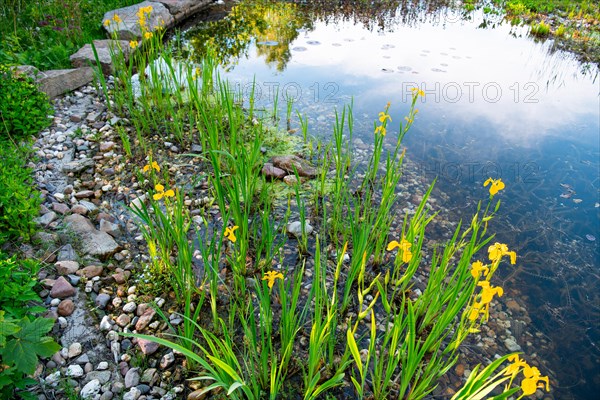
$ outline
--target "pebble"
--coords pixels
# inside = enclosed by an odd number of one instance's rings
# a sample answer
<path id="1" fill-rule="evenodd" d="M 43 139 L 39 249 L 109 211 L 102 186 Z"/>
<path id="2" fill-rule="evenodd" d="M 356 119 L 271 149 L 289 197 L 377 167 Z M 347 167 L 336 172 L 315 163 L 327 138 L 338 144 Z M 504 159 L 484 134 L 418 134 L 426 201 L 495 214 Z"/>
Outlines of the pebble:
<path id="1" fill-rule="evenodd" d="M 134 302 L 130 302 L 123 306 L 123 311 L 129 313 L 130 313 L 136 310 L 137 308 L 137 304 Z"/>
<path id="2" fill-rule="evenodd" d="M 101 331 L 106 331 L 111 329 L 112 327 L 111 320 L 109 316 L 107 315 L 105 315 L 102 319 L 100 323 L 99 327 Z"/>
<path id="3" fill-rule="evenodd" d="M 302 234 L 302 225 L 300 221 L 295 221 L 288 224 L 287 228 L 287 232 L 299 238 Z M 306 235 L 310 235 L 313 231 L 314 228 L 312 227 L 308 221 L 305 221 L 305 226 L 304 228 Z"/>
<path id="4" fill-rule="evenodd" d="M 54 387 L 58 385 L 59 382 L 61 377 L 61 373 L 60 371 L 56 371 L 46 376 L 45 381 L 47 382 L 46 383 Z"/>
<path id="5" fill-rule="evenodd" d="M 175 360 L 175 356 L 173 352 L 169 352 L 162 357 L 159 365 L 162 370 L 166 369 L 170 366 L 172 365 Z"/>
<path id="6" fill-rule="evenodd" d="M 138 385 L 140 382 L 140 377 L 139 368 L 130 368 L 125 375 L 124 380 L 125 388 L 127 388 L 128 389 Z"/>
<path id="7" fill-rule="evenodd" d="M 81 343 L 75 342 L 70 345 L 68 349 L 68 358 L 72 358 L 76 357 L 82 353 L 82 347 Z"/>
<path id="8" fill-rule="evenodd" d="M 67 328 L 68 324 L 67 319 L 63 317 L 62 316 L 57 319 L 60 328 L 63 329 Z"/>
<path id="9" fill-rule="evenodd" d="M 128 391 L 130 392 L 125 393 L 123 397 L 123 400 L 137 400 L 141 395 L 141 394 L 140 390 L 135 387 L 133 387 Z"/>
<path id="10" fill-rule="evenodd" d="M 81 366 L 77 364 L 73 364 L 68 367 L 65 373 L 65 375 L 69 377 L 73 377 L 77 378 L 82 376 L 84 375 L 84 371 L 82 367 Z"/>
<path id="11" fill-rule="evenodd" d="M 131 318 L 126 314 L 121 314 L 116 320 L 117 325 L 124 327 L 128 325 L 131 321 Z"/>
<path id="12" fill-rule="evenodd" d="M 50 296 L 61 299 L 75 295 L 75 288 L 61 275 L 55 282 L 50 292 Z"/>
<path id="13" fill-rule="evenodd" d="M 105 308 L 110 300 L 110 295 L 109 295 L 105 293 L 100 293 L 96 298 L 95 303 L 98 308 L 103 309 Z"/>
<path id="14" fill-rule="evenodd" d="M 57 311 L 60 316 L 64 317 L 69 316 L 74 312 L 75 306 L 74 302 L 69 299 L 67 299 L 59 302 L 58 306 Z"/>

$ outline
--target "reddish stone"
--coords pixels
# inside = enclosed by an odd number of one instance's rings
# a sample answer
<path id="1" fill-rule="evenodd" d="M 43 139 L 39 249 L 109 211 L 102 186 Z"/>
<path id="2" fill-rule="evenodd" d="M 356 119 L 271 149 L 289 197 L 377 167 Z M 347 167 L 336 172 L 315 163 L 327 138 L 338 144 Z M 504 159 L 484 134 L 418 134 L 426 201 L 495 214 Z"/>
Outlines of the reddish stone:
<path id="1" fill-rule="evenodd" d="M 58 306 L 58 307 L 57 311 L 59 315 L 64 317 L 69 316 L 74 312 L 75 305 L 73 301 L 69 299 L 68 299 L 61 301 L 61 302 Z"/>
<path id="2" fill-rule="evenodd" d="M 54 298 L 58 298 L 63 299 L 75 295 L 75 288 L 61 275 L 55 282 L 51 289 L 50 296 Z"/>
<path id="3" fill-rule="evenodd" d="M 138 339 L 138 343 L 137 343 L 141 350 L 144 355 L 149 355 L 154 353 L 158 350 L 159 346 L 159 344 L 145 339 Z"/>
<path id="4" fill-rule="evenodd" d="M 155 309 L 149 308 L 151 309 L 146 310 L 139 318 L 136 324 L 136 330 L 139 332 L 143 331 L 150 323 L 156 313 Z"/>

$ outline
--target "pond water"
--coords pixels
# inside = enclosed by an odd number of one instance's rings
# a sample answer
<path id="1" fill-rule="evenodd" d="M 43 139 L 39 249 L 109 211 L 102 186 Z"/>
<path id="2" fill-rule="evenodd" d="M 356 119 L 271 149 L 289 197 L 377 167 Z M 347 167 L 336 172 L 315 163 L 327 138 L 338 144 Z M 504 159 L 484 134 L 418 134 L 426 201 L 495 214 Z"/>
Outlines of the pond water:
<path id="1" fill-rule="evenodd" d="M 353 101 L 355 138 L 371 144 L 374 119 L 389 100 L 395 130 L 408 110 L 411 86 L 421 88 L 427 95 L 417 103 L 420 111 L 404 143 L 408 158 L 416 165 L 424 183 L 438 177 L 438 189 L 451 195 L 444 206 L 456 212 L 455 218 L 471 216 L 479 199 L 485 198 L 487 191 L 481 186 L 488 177 L 502 178 L 508 188 L 501 194 L 502 208 L 492 227 L 500 241 L 505 242 L 520 255 L 516 268 L 503 274 L 503 287 L 518 291 L 533 321 L 530 329 L 545 334 L 552 346 L 537 351 L 549 362 L 561 385 L 550 392 L 554 399 L 592 399 L 600 390 L 600 164 L 600 115 L 598 66 L 581 64 L 571 55 L 553 49 L 552 41 L 539 42 L 528 36 L 527 28 L 513 27 L 496 15 L 456 10 L 436 2 L 388 2 L 375 6 L 364 3 L 327 8 L 327 2 L 312 4 L 243 2 L 232 9 L 228 5 L 213 10 L 183 36 L 194 57 L 203 54 L 208 42 L 221 49 L 217 56 L 224 65 L 223 74 L 247 96 L 254 80 L 257 103 L 271 108 L 276 100 L 284 117 L 287 100 L 293 101 L 293 108 L 308 117 L 310 134 L 327 138 L 331 131 L 335 111 Z"/>

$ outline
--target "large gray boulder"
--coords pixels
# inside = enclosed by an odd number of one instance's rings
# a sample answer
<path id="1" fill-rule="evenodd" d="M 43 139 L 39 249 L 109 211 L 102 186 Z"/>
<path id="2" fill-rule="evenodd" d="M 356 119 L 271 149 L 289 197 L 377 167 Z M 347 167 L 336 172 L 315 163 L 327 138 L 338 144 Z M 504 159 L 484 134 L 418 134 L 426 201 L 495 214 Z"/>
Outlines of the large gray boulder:
<path id="1" fill-rule="evenodd" d="M 124 40 L 96 40 L 93 41 L 103 73 L 103 74 L 108 75 L 114 74 L 115 70 L 112 63 L 113 55 L 121 53 L 124 58 L 124 61 L 127 62 L 132 51 L 128 41 Z M 74 54 L 70 56 L 70 61 L 74 67 L 87 67 L 91 65 L 97 65 L 92 46 L 90 44 L 86 44 Z"/>
<path id="2" fill-rule="evenodd" d="M 121 248 L 118 244 L 108 233 L 97 230 L 88 218 L 78 214 L 73 214 L 64 219 L 66 226 L 72 230 L 77 235 L 80 240 L 82 251 L 87 254 L 102 259 L 107 259 Z"/>
<path id="3" fill-rule="evenodd" d="M 110 37 L 116 36 L 120 40 L 137 40 L 142 38 L 142 31 L 140 27 L 138 13 L 141 8 L 151 6 L 153 11 L 146 15 L 146 29 L 154 32 L 157 28 L 168 29 L 175 24 L 175 20 L 167 8 L 162 4 L 158 2 L 145 1 L 138 4 L 110 11 L 104 14 L 103 21 L 111 22 L 103 25 Z M 116 22 L 114 17 L 116 14 L 121 22 Z"/>
<path id="4" fill-rule="evenodd" d="M 173 17 L 176 23 L 202 10 L 210 5 L 214 0 L 153 0 L 156 2 L 163 4 L 169 11 Z"/>

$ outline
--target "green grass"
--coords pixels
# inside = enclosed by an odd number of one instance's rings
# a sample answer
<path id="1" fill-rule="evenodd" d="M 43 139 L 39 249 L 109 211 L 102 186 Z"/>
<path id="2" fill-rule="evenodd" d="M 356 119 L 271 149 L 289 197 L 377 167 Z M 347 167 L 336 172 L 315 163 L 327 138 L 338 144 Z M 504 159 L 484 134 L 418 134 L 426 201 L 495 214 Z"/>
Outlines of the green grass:
<path id="1" fill-rule="evenodd" d="M 33 65 L 42 70 L 67 68 L 71 67 L 69 57 L 85 44 L 95 39 L 104 39 L 106 35 L 101 25 L 103 14 L 110 10 L 138 3 L 138 0 L 40 0 L 36 1 L 22 0 L 5 0 L 0 3 L 0 35 L 3 39 L 0 43 L 0 63 L 15 65 Z"/>

